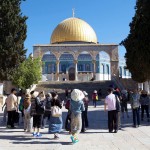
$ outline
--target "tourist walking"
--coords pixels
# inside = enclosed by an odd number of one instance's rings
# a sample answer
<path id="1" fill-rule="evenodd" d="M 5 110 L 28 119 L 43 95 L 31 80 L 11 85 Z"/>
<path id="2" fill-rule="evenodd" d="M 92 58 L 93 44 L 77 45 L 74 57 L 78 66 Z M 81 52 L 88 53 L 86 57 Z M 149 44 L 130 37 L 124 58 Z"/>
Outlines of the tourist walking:
<path id="1" fill-rule="evenodd" d="M 129 117 L 127 105 L 128 101 L 128 94 L 127 90 L 122 90 L 121 93 L 121 99 L 122 97 L 121 102 L 121 106 L 122 118 L 124 118 L 124 112 L 126 112 L 126 115 L 128 119 Z"/>
<path id="2" fill-rule="evenodd" d="M 114 129 L 114 134 L 115 133 L 117 133 L 118 129 L 118 112 L 116 110 L 116 98 L 119 98 L 113 94 L 113 90 L 114 89 L 110 88 L 106 91 L 108 92 L 108 96 L 106 96 L 105 102 L 104 109 L 106 112 L 106 107 L 108 107 L 108 128 L 110 133 L 112 133 Z"/>
<path id="3" fill-rule="evenodd" d="M 50 120 L 51 110 L 51 103 L 52 97 L 51 93 L 47 93 L 49 94 L 46 94 L 46 97 L 44 103 L 44 110 L 43 121 L 42 126 L 43 124 L 42 128 L 45 128 L 47 121 L 48 120 Z"/>
<path id="4" fill-rule="evenodd" d="M 22 122 L 23 124 L 24 112 L 24 105 L 25 93 L 21 92 L 20 92 L 19 96 L 21 93 L 21 98 L 19 104 L 19 111 L 21 112 Z"/>
<path id="5" fill-rule="evenodd" d="M 39 96 L 38 98 L 39 92 L 35 91 L 32 91 L 30 92 L 31 96 L 31 116 L 33 116 L 33 136 L 36 137 L 40 137 L 43 135 L 40 133 L 41 121 L 41 116 L 44 112 L 44 109 L 41 102 L 40 101 Z"/>
<path id="6" fill-rule="evenodd" d="M 118 87 L 114 88 L 112 88 L 113 90 L 113 94 L 115 94 L 119 99 L 120 104 L 122 100 L 121 93 Z M 118 129 L 121 129 L 121 111 L 118 111 Z"/>
<path id="7" fill-rule="evenodd" d="M 88 114 L 87 116 L 88 108 L 88 102 L 89 104 L 88 93 L 85 91 L 83 91 L 83 93 L 85 97 L 83 99 L 85 110 L 86 111 L 82 111 L 82 127 L 81 132 L 85 132 L 87 130 L 85 129 L 89 127 L 88 120 Z"/>
<path id="8" fill-rule="evenodd" d="M 45 92 L 43 91 L 41 91 L 38 96 L 38 97 L 43 108 L 44 110 L 45 104 L 45 100 L 46 96 L 45 98 Z M 44 114 L 45 113 L 41 114 L 41 129 L 42 129 L 46 128 L 44 126 Z"/>
<path id="9" fill-rule="evenodd" d="M 24 131 L 26 132 L 30 132 L 28 133 L 32 132 L 33 121 L 33 117 L 30 115 L 31 111 L 31 103 L 30 96 L 31 95 L 27 94 L 26 93 L 23 105 L 24 111 Z"/>
<path id="10" fill-rule="evenodd" d="M 15 114 L 17 110 L 18 106 L 17 99 L 16 95 L 15 95 L 17 92 L 15 88 L 14 87 L 11 91 L 11 94 L 7 97 L 6 101 L 7 111 L 8 115 L 7 128 L 16 128 L 14 127 L 15 119 Z"/>
<path id="11" fill-rule="evenodd" d="M 74 89 L 71 93 L 70 109 L 71 113 L 71 135 L 72 133 L 71 139 L 73 143 L 75 143 L 79 141 L 78 139 L 78 135 L 81 131 L 82 125 L 82 120 L 81 115 L 84 110 L 85 112 L 85 109 L 83 101 L 84 96 L 83 92 L 77 89 Z"/>
<path id="12" fill-rule="evenodd" d="M 57 117 L 52 115 L 52 111 L 51 113 L 49 125 L 49 133 L 54 134 L 54 139 L 59 139 L 59 133 L 61 132 L 63 123 L 61 114 L 59 117 Z M 51 92 L 52 97 L 51 104 L 51 108 L 55 106 L 58 106 L 58 109 L 61 109 L 62 107 L 61 102 L 58 98 L 58 94 L 55 92 Z"/>
<path id="13" fill-rule="evenodd" d="M 65 108 L 68 110 L 65 122 L 65 128 L 67 132 L 68 130 L 70 134 L 71 132 L 71 117 L 70 104 L 71 99 L 68 99 L 65 105 Z"/>
<path id="14" fill-rule="evenodd" d="M 144 119 L 144 111 L 146 111 L 147 119 L 148 123 L 150 121 L 149 114 L 149 109 L 150 99 L 147 94 L 147 91 L 143 90 L 142 89 L 140 98 L 141 110 L 141 121 L 145 120 Z"/>
<path id="15" fill-rule="evenodd" d="M 140 95 L 136 89 L 135 89 L 132 94 L 131 97 L 131 104 L 133 115 L 133 127 L 136 127 L 134 128 L 139 127 L 140 123 L 140 117 L 139 113 L 140 109 L 140 104 L 139 99 L 140 101 Z"/>
<path id="16" fill-rule="evenodd" d="M 96 109 L 98 99 L 98 95 L 96 90 L 95 89 L 92 95 L 93 105 Z"/>

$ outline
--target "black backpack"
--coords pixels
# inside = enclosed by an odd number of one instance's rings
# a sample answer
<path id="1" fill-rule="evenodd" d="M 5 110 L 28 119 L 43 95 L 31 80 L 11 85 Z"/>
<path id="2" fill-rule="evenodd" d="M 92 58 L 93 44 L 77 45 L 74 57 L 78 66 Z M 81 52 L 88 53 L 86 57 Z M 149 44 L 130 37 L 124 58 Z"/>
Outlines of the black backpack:
<path id="1" fill-rule="evenodd" d="M 51 99 L 48 97 L 47 96 L 45 106 L 45 110 L 44 115 L 50 115 L 51 113 Z"/>
<path id="2" fill-rule="evenodd" d="M 39 115 L 44 114 L 44 109 L 43 105 L 40 101 L 39 98 L 36 98 L 36 113 Z"/>
<path id="3" fill-rule="evenodd" d="M 51 100 L 48 96 L 46 99 L 45 109 L 47 110 L 51 110 Z"/>

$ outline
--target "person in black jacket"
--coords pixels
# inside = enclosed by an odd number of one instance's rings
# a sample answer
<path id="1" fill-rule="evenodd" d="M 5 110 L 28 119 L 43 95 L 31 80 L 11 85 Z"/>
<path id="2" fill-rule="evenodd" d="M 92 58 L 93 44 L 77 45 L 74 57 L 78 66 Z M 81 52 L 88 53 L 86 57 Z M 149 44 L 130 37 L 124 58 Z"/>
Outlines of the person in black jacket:
<path id="1" fill-rule="evenodd" d="M 38 96 L 39 94 L 40 93 L 36 91 L 32 91 L 30 92 L 31 96 L 31 116 L 33 116 L 33 136 L 36 137 L 41 137 L 42 135 L 41 133 L 40 135 L 41 120 L 41 114 L 45 113 L 44 112 L 44 108 L 42 108 L 42 104 Z M 37 127 L 37 132 L 35 131 L 36 129 Z"/>

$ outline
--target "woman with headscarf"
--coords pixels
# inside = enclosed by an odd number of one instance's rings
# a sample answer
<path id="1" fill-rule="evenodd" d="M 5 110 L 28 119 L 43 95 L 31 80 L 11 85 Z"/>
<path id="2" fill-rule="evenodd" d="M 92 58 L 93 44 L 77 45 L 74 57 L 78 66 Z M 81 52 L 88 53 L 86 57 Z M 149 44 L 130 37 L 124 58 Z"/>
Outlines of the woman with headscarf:
<path id="1" fill-rule="evenodd" d="M 59 139 L 59 133 L 61 132 L 63 123 L 62 118 L 62 116 L 56 117 L 52 116 L 52 112 L 51 115 L 49 125 L 49 133 L 55 134 L 54 135 L 54 139 Z M 51 92 L 52 99 L 51 102 L 51 108 L 54 106 L 58 106 L 61 110 L 62 107 L 61 102 L 58 98 L 58 94 L 55 92 Z"/>
<path id="2" fill-rule="evenodd" d="M 83 98 L 85 97 L 82 91 L 78 90 L 79 89 L 74 89 L 71 93 L 70 109 L 71 113 L 71 135 L 72 133 L 71 139 L 73 143 L 77 143 L 79 141 L 78 139 L 78 135 L 81 131 L 82 125 L 82 118 L 81 116 L 83 111 L 85 111 L 84 103 L 83 102 Z"/>

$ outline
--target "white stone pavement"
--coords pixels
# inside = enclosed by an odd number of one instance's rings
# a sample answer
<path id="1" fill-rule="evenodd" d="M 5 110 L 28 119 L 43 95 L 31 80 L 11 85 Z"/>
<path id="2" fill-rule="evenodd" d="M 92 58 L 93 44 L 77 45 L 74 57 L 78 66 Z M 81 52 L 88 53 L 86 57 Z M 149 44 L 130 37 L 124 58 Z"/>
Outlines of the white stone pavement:
<path id="1" fill-rule="evenodd" d="M 52 135 L 47 134 L 48 129 L 42 129 L 41 131 L 43 136 L 40 138 L 34 138 L 31 134 L 27 134 L 23 132 L 23 127 L 21 127 L 21 126 L 16 129 L 6 129 L 6 127 L 1 124 L 0 127 L 0 150 L 111 150 L 150 150 L 150 122 L 149 124 L 146 120 L 142 122 L 141 121 L 141 126 L 138 128 L 133 128 L 132 125 L 132 114 L 130 109 L 130 117 L 129 119 L 125 117 L 122 121 L 122 129 L 121 131 L 120 129 L 118 133 L 108 133 L 107 126 L 107 112 L 103 112 L 104 105 L 103 107 L 102 102 L 99 102 L 99 104 L 97 108 L 93 108 L 93 106 L 89 106 L 89 110 L 88 114 L 89 118 L 89 129 L 84 133 L 80 134 L 79 138 L 80 140 L 78 143 L 74 144 L 71 143 L 70 136 L 65 130 L 61 133 L 61 136 L 59 140 L 54 140 Z M 66 110 L 64 109 L 63 117 L 65 123 Z M 1 113 L 0 120 L 2 120 L 2 115 Z"/>

